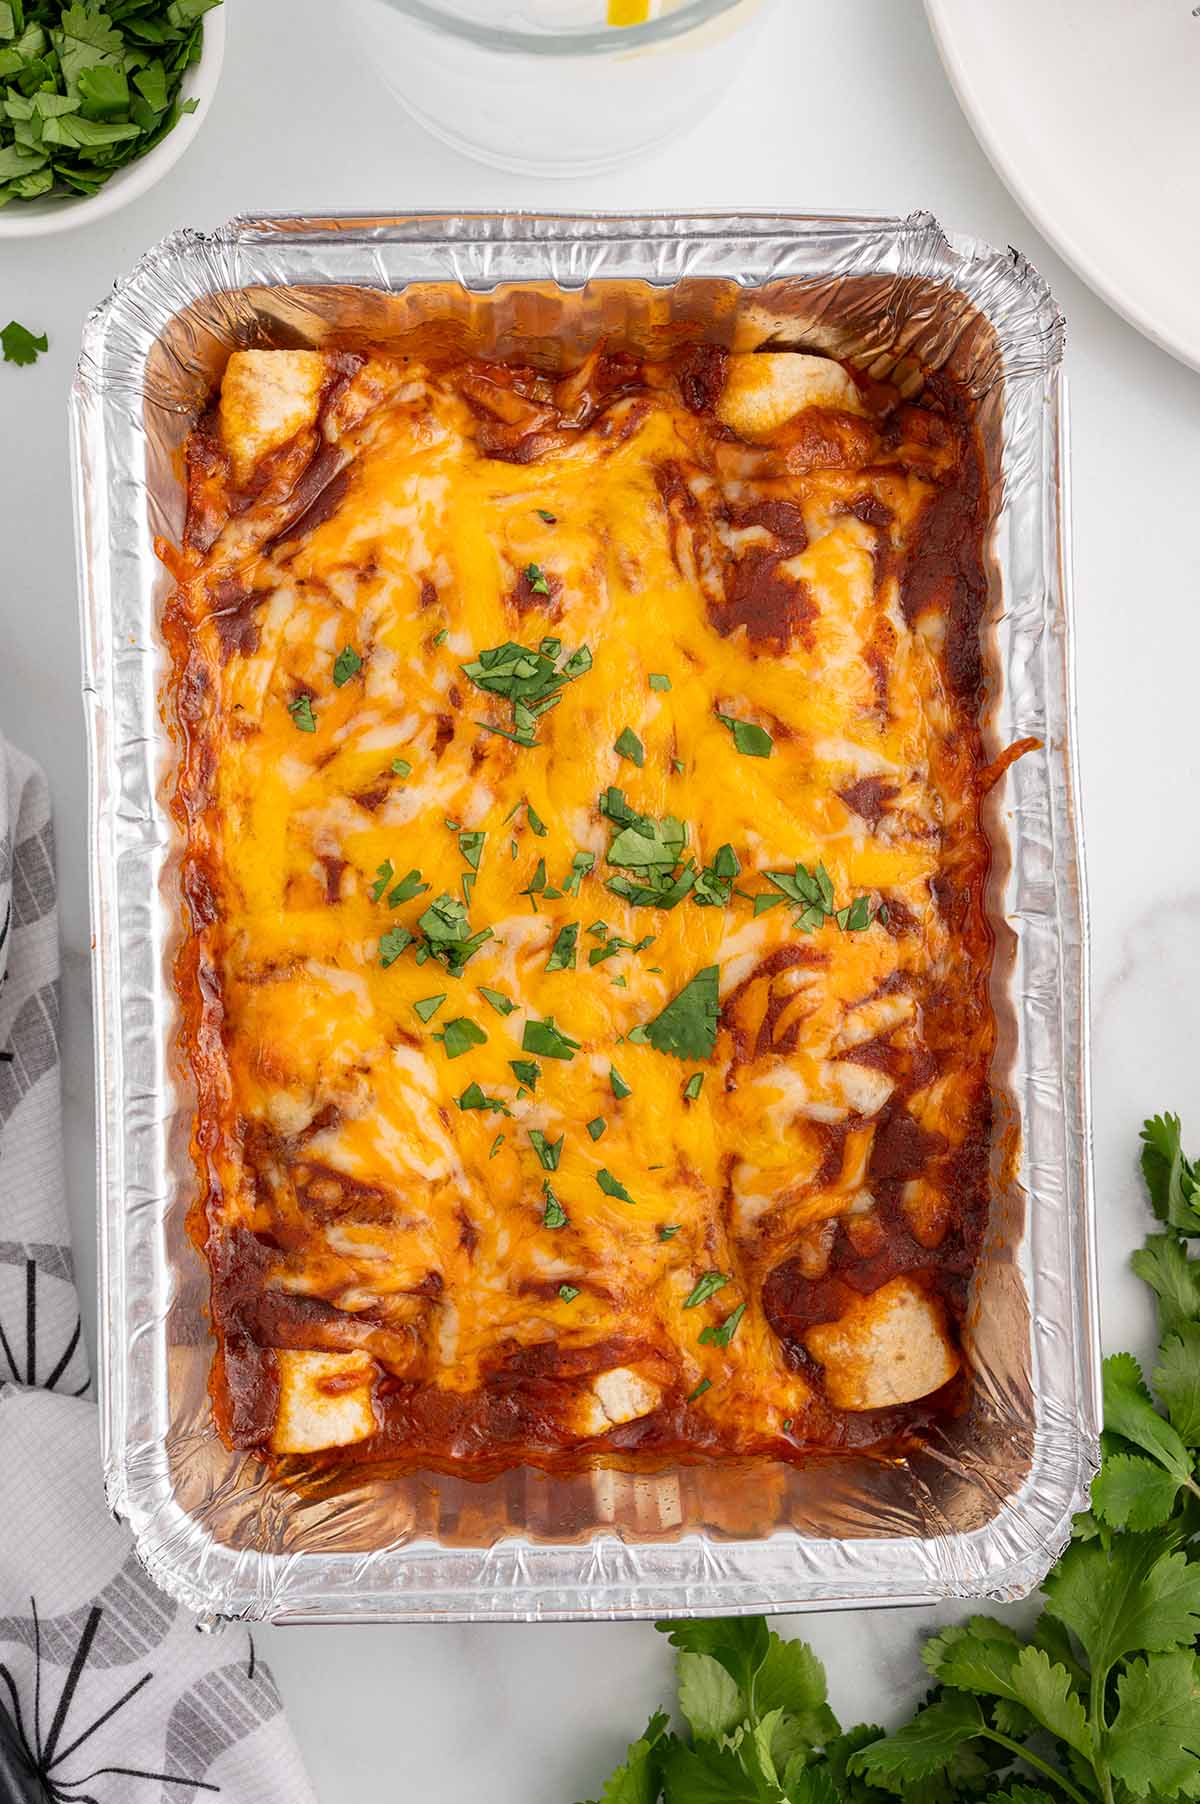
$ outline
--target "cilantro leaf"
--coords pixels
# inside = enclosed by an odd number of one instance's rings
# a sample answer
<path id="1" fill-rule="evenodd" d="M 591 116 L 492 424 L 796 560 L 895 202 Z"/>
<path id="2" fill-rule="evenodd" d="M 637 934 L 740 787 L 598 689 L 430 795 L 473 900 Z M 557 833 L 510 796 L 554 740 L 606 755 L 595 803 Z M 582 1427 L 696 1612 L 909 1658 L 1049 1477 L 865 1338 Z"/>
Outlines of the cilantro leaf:
<path id="1" fill-rule="evenodd" d="M 580 929 L 578 923 L 567 923 L 557 933 L 545 967 L 547 973 L 575 969 L 577 943 Z"/>
<path id="2" fill-rule="evenodd" d="M 618 736 L 613 748 L 619 756 L 630 761 L 638 768 L 643 768 L 645 760 L 644 747 L 640 739 L 627 725 Z"/>
<path id="3" fill-rule="evenodd" d="M 311 697 L 304 693 L 287 703 L 287 710 L 295 727 L 299 730 L 308 733 L 316 733 L 317 723 L 313 710 Z"/>
<path id="4" fill-rule="evenodd" d="M 435 1015 L 438 1009 L 446 1001 L 446 994 L 442 993 L 419 1000 L 413 1004 L 414 1010 L 422 1021 L 426 1023 Z"/>
<path id="5" fill-rule="evenodd" d="M 596 1180 L 599 1186 L 604 1193 L 619 1200 L 632 1204 L 635 1200 L 621 1183 L 605 1168 L 600 1168 L 596 1175 Z"/>
<path id="6" fill-rule="evenodd" d="M 922 1710 L 895 1734 L 859 1750 L 847 1763 L 848 1771 L 865 1777 L 889 1790 L 903 1791 L 909 1786 L 947 1768 L 961 1745 L 979 1734 L 985 1723 L 977 1699 L 964 1693 L 950 1691 L 937 1702 Z"/>
<path id="7" fill-rule="evenodd" d="M 699 1279 L 683 1305 L 686 1310 L 699 1306 L 710 1298 L 731 1281 L 729 1275 L 714 1271 L 706 1274 Z"/>
<path id="8" fill-rule="evenodd" d="M 568 1303 L 574 1300 L 581 1294 L 579 1288 L 573 1285 L 564 1282 L 558 1286 L 558 1294 L 561 1300 Z"/>
<path id="9" fill-rule="evenodd" d="M 559 1229 L 568 1225 L 568 1217 L 547 1178 L 543 1183 L 544 1210 L 542 1220 L 544 1226 L 551 1229 Z"/>
<path id="10" fill-rule="evenodd" d="M 1181 1483 L 1190 1478 L 1192 1469 L 1190 1457 L 1178 1433 L 1155 1410 L 1143 1381 L 1140 1367 L 1131 1354 L 1112 1355 L 1103 1362 L 1104 1409 L 1106 1429 L 1132 1442 L 1157 1461 Z"/>
<path id="11" fill-rule="evenodd" d="M 514 1012 L 516 1005 L 504 994 L 488 986 L 478 985 L 478 992 L 488 1003 L 498 1015 L 505 1017 Z"/>
<path id="12" fill-rule="evenodd" d="M 20 366 L 27 366 L 35 363 L 39 355 L 48 351 L 48 338 L 46 334 L 36 335 L 16 320 L 12 320 L 0 330 L 0 348 L 5 362 Z"/>
<path id="13" fill-rule="evenodd" d="M 1155 1213 L 1184 1235 L 1200 1235 L 1200 1173 L 1182 1152 L 1180 1117 L 1166 1113 L 1146 1120 L 1141 1131 L 1142 1147 L 1141 1162 L 1143 1174 Z"/>
<path id="14" fill-rule="evenodd" d="M 417 925 L 424 935 L 428 954 L 436 958 L 453 974 L 457 975 L 482 944 L 493 937 L 491 928 L 484 928 L 472 935 L 465 905 L 456 898 L 444 893 L 432 903 L 418 919 Z"/>
<path id="15" fill-rule="evenodd" d="M 712 1388 L 712 1381 L 705 1376 L 697 1385 L 685 1401 L 690 1404 L 696 1401 Z"/>
<path id="16" fill-rule="evenodd" d="M 527 1020 L 524 1027 L 522 1041 L 522 1050 L 538 1055 L 566 1061 L 572 1060 L 581 1044 L 571 1039 L 556 1026 L 553 1017 L 548 1017 L 543 1020 Z"/>
<path id="17" fill-rule="evenodd" d="M 741 1690 L 724 1666 L 710 1654 L 684 1650 L 676 1653 L 676 1666 L 680 1710 L 696 1737 L 715 1740 L 732 1731 L 742 1719 L 746 1709 Z"/>
<path id="18" fill-rule="evenodd" d="M 755 1701 L 759 1711 L 764 1713 L 784 1709 L 808 1743 L 815 1745 L 824 1744 L 837 1734 L 838 1724 L 827 1703 L 827 1685 L 824 1667 L 811 1648 L 803 1641 L 783 1638 L 772 1632 L 765 1657 L 755 1680 Z"/>
<path id="19" fill-rule="evenodd" d="M 409 762 L 401 758 L 392 759 L 390 768 L 392 773 L 399 776 L 403 779 L 411 775 L 413 767 Z"/>
<path id="20" fill-rule="evenodd" d="M 726 843 L 719 848 L 711 862 L 698 873 L 692 893 L 692 901 L 698 906 L 727 906 L 731 898 L 733 882 L 739 873 L 740 867 L 737 856 L 730 844 Z"/>
<path id="21" fill-rule="evenodd" d="M 728 1347 L 745 1312 L 746 1304 L 742 1302 L 718 1325 L 709 1325 L 702 1330 L 698 1338 L 701 1344 L 709 1344 L 722 1348 Z"/>
<path id="22" fill-rule="evenodd" d="M 516 1060 L 510 1060 L 509 1064 L 520 1084 L 533 1091 L 536 1087 L 540 1072 L 540 1067 L 532 1061 Z"/>
<path id="23" fill-rule="evenodd" d="M 1182 1441 L 1190 1448 L 1200 1447 L 1200 1321 L 1181 1323 L 1178 1332 L 1165 1339 L 1161 1350 L 1160 1362 L 1153 1375 L 1154 1388 L 1167 1410 L 1170 1422 Z"/>
<path id="24" fill-rule="evenodd" d="M 1152 1288 L 1158 1297 L 1160 1331 L 1163 1338 L 1179 1329 L 1183 1323 L 1200 1317 L 1200 1260 L 1190 1259 L 1182 1243 L 1172 1234 L 1148 1236 L 1143 1247 L 1134 1253 L 1131 1260 L 1132 1271 Z"/>
<path id="25" fill-rule="evenodd" d="M 1093 1512 L 1106 1524 L 1139 1532 L 1153 1529 L 1165 1523 L 1173 1511 L 1180 1487 L 1178 1481 L 1155 1462 L 1142 1456 L 1117 1453 L 1105 1458 L 1100 1472 L 1093 1481 L 1091 1496 Z"/>
<path id="26" fill-rule="evenodd" d="M 1117 1680 L 1118 1709 L 1104 1743 L 1110 1770 L 1139 1798 L 1152 1791 L 1159 1796 L 1182 1792 L 1195 1797 L 1200 1766 L 1200 1667 L 1191 1651 L 1133 1660 Z"/>
<path id="27" fill-rule="evenodd" d="M 386 932 L 381 936 L 378 943 L 380 965 L 387 969 L 397 960 L 412 941 L 413 936 L 405 927 L 397 925 Z"/>
<path id="28" fill-rule="evenodd" d="M 650 672 L 648 678 L 650 689 L 658 691 L 668 691 L 672 688 L 669 676 L 664 673 Z"/>
<path id="29" fill-rule="evenodd" d="M 1094 1672 L 1107 1673 L 1117 1661 L 1140 1651 L 1163 1652 L 1192 1641 L 1200 1631 L 1200 1563 L 1189 1563 L 1182 1553 L 1164 1552 L 1160 1537 L 1121 1535 L 1108 1548 L 1097 1541 L 1072 1543 L 1043 1585 L 1049 1612 L 1071 1630 L 1085 1649 Z"/>
<path id="30" fill-rule="evenodd" d="M 341 687 L 362 668 L 362 658 L 352 645 L 347 645 L 339 653 L 333 665 L 333 680 L 335 687 Z"/>
<path id="31" fill-rule="evenodd" d="M 536 594 L 549 595 L 551 591 L 550 586 L 541 568 L 538 564 L 531 562 L 525 568 L 524 572 L 531 591 Z"/>
<path id="32" fill-rule="evenodd" d="M 655 1627 L 678 1650 L 711 1655 L 721 1664 L 743 1693 L 748 1695 L 753 1681 L 768 1654 L 770 1639 L 766 1622 L 760 1617 L 685 1620 L 674 1622 L 656 1622 Z"/>
<path id="33" fill-rule="evenodd" d="M 485 1031 L 467 1017 L 456 1017 L 446 1023 L 444 1028 L 431 1037 L 441 1041 L 448 1059 L 454 1059 L 467 1052 L 473 1046 L 486 1043 L 488 1037 Z"/>
<path id="34" fill-rule="evenodd" d="M 595 1141 L 602 1137 L 607 1128 L 607 1123 L 604 1117 L 598 1116 L 589 1120 L 586 1124 L 587 1131 L 591 1139 Z"/>
<path id="35" fill-rule="evenodd" d="M 683 1091 L 683 1098 L 690 1102 L 698 1099 L 702 1089 L 704 1078 L 704 1072 L 696 1072 L 691 1075 L 684 1086 Z"/>
<path id="36" fill-rule="evenodd" d="M 560 1136 L 557 1141 L 549 1141 L 540 1129 L 529 1129 L 529 1138 L 543 1168 L 549 1171 L 558 1169 L 565 1137 Z"/>
<path id="37" fill-rule="evenodd" d="M 609 1076 L 610 1088 L 615 1099 L 622 1100 L 632 1094 L 632 1089 L 619 1074 L 614 1067 L 610 1065 Z"/>
<path id="38" fill-rule="evenodd" d="M 472 1082 L 457 1099 L 457 1104 L 460 1110 L 465 1112 L 474 1111 L 498 1112 L 509 1117 L 512 1112 L 503 1100 L 486 1095 L 477 1082 Z"/>
<path id="39" fill-rule="evenodd" d="M 478 870 L 486 835 L 484 831 L 463 831 L 459 833 L 458 843 L 460 854 L 473 870 Z"/>
<path id="40" fill-rule="evenodd" d="M 592 667 L 591 651 L 584 645 L 559 665 L 560 641 L 545 638 L 537 649 L 524 647 L 511 641 L 481 652 L 477 659 L 461 667 L 469 681 L 484 692 L 510 701 L 513 711 L 513 731 L 509 731 L 486 722 L 477 723 L 523 747 L 537 744 L 537 719 L 561 700 L 561 690 Z M 532 564 L 528 569 L 536 571 L 542 582 L 546 580 Z"/>
<path id="41" fill-rule="evenodd" d="M 717 719 L 730 730 L 736 750 L 742 755 L 765 759 L 771 756 L 773 749 L 772 737 L 762 728 L 753 723 L 717 712 Z"/>
<path id="42" fill-rule="evenodd" d="M 713 1055 L 719 1018 L 718 966 L 712 965 L 699 971 L 652 1021 L 644 1024 L 643 1038 L 659 1053 L 690 1061 L 706 1060 Z"/>
<path id="43" fill-rule="evenodd" d="M 427 890 L 431 886 L 422 880 L 422 874 L 418 869 L 412 869 L 389 890 L 387 897 L 387 905 L 393 908 Z M 372 900 L 378 900 L 379 896 L 375 895 Z"/>

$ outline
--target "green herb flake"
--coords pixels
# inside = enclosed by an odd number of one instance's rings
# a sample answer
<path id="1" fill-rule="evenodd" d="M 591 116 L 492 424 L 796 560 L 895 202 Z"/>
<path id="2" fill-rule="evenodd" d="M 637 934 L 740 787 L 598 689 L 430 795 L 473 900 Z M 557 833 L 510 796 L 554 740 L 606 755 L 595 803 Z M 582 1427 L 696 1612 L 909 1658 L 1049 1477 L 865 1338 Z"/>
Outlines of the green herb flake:
<path id="1" fill-rule="evenodd" d="M 506 995 L 488 986 L 478 985 L 478 992 L 497 1014 L 503 1017 L 513 1013 L 516 1006 Z"/>
<path id="2" fill-rule="evenodd" d="M 552 1189 L 548 1179 L 543 1182 L 544 1207 L 542 1221 L 543 1226 L 550 1229 L 560 1229 L 568 1225 L 568 1217 L 561 1203 Z"/>
<path id="3" fill-rule="evenodd" d="M 557 524 L 557 516 L 548 510 L 541 508 L 535 510 L 539 518 L 546 524 Z"/>
<path id="4" fill-rule="evenodd" d="M 412 774 L 413 766 L 407 761 L 401 758 L 392 760 L 390 768 L 392 773 L 402 778 L 406 778 Z"/>
<path id="5" fill-rule="evenodd" d="M 632 1094 L 632 1089 L 625 1081 L 617 1071 L 615 1067 L 610 1065 L 609 1080 L 613 1096 L 618 1100 L 622 1100 Z"/>
<path id="6" fill-rule="evenodd" d="M 527 1020 L 524 1027 L 522 1041 L 522 1050 L 540 1056 L 566 1061 L 572 1060 L 581 1047 L 581 1043 L 574 1041 L 556 1026 L 552 1016 L 541 1020 Z"/>
<path id="7" fill-rule="evenodd" d="M 674 1237 L 680 1230 L 680 1225 L 676 1224 L 661 1225 L 658 1229 L 658 1237 L 660 1241 L 665 1242 Z"/>
<path id="8" fill-rule="evenodd" d="M 505 1135 L 501 1132 L 497 1134 L 489 1152 L 489 1161 L 495 1157 L 503 1144 L 505 1140 Z"/>
<path id="9" fill-rule="evenodd" d="M 637 1043 L 648 1043 L 658 1052 L 686 1060 L 703 1060 L 711 1058 L 715 1044 L 719 1015 L 718 967 L 714 965 L 702 969 L 653 1020 L 631 1030 L 627 1038 Z"/>
<path id="10" fill-rule="evenodd" d="M 524 574 L 531 592 L 535 594 L 550 595 L 551 591 L 550 585 L 542 569 L 537 563 L 531 562 L 525 567 Z"/>
<path id="11" fill-rule="evenodd" d="M 375 882 L 369 886 L 369 897 L 374 902 L 379 902 L 395 874 L 394 868 L 389 860 L 385 860 L 377 869 Z"/>
<path id="12" fill-rule="evenodd" d="M 598 1141 L 606 1131 L 607 1123 L 604 1117 L 596 1116 L 587 1122 L 586 1127 L 589 1135 L 593 1142 Z"/>
<path id="13" fill-rule="evenodd" d="M 312 698 L 307 694 L 302 694 L 287 704 L 287 710 L 295 727 L 302 732 L 313 733 L 317 732 L 317 723 L 312 706 Z"/>
<path id="14" fill-rule="evenodd" d="M 510 1060 L 509 1064 L 519 1084 L 526 1087 L 531 1091 L 535 1091 L 540 1073 L 540 1067 L 532 1061 L 516 1060 Z"/>
<path id="15" fill-rule="evenodd" d="M 422 873 L 414 867 L 387 892 L 387 905 L 394 908 L 429 889 L 430 885 L 422 880 Z M 375 895 L 374 900 L 380 899 Z"/>
<path id="16" fill-rule="evenodd" d="M 687 1081 L 683 1089 L 683 1098 L 689 1102 L 697 1100 L 701 1092 L 705 1073 L 696 1071 Z"/>
<path id="17" fill-rule="evenodd" d="M 651 672 L 648 679 L 650 688 L 657 691 L 671 691 L 671 682 L 669 676 L 663 673 Z"/>
<path id="18" fill-rule="evenodd" d="M 458 976 L 467 962 L 484 943 L 493 937 L 492 929 L 487 927 L 471 933 L 466 906 L 455 897 L 443 894 L 432 903 L 418 919 L 417 925 L 425 936 L 425 957 L 433 956 L 453 974 Z"/>
<path id="19" fill-rule="evenodd" d="M 511 730 L 483 721 L 475 723 L 525 748 L 537 745 L 537 720 L 560 702 L 563 687 L 592 668 L 591 649 L 583 645 L 559 664 L 561 645 L 557 639 L 544 639 L 536 650 L 511 641 L 481 652 L 478 658 L 462 666 L 463 673 L 473 685 L 488 694 L 508 700 L 513 710 Z"/>
<path id="20" fill-rule="evenodd" d="M 545 967 L 547 973 L 575 969 L 577 943 L 580 929 L 578 923 L 568 923 L 558 931 Z"/>
<path id="21" fill-rule="evenodd" d="M 536 836 L 545 837 L 548 831 L 546 826 L 536 812 L 531 803 L 526 803 L 526 818 L 531 829 Z"/>
<path id="22" fill-rule="evenodd" d="M 645 751 L 641 740 L 627 725 L 618 736 L 613 748 L 619 756 L 631 762 L 638 768 L 643 768 L 645 760 Z"/>
<path id="23" fill-rule="evenodd" d="M 498 1112 L 506 1116 L 511 1115 L 511 1111 L 501 1099 L 488 1096 L 477 1082 L 472 1082 L 457 1099 L 458 1108 L 463 1112 L 476 1111 Z"/>
<path id="24" fill-rule="evenodd" d="M 600 1168 L 596 1175 L 596 1180 L 600 1188 L 606 1195 L 628 1203 L 633 1204 L 635 1200 L 621 1183 L 605 1168 Z"/>
<path id="25" fill-rule="evenodd" d="M 716 1272 L 709 1272 L 699 1279 L 683 1305 L 684 1309 L 691 1309 L 704 1303 L 731 1281 L 729 1275 Z"/>
<path id="26" fill-rule="evenodd" d="M 684 774 L 685 768 L 684 762 L 677 757 L 673 757 L 671 761 L 672 770 L 676 774 Z"/>
<path id="27" fill-rule="evenodd" d="M 773 742 L 770 735 L 762 728 L 753 723 L 717 712 L 717 718 L 732 734 L 735 748 L 740 754 L 764 759 L 772 756 Z"/>
<path id="28" fill-rule="evenodd" d="M 16 320 L 12 320 L 0 330 L 0 349 L 2 349 L 4 362 L 25 367 L 36 362 L 38 356 L 48 350 L 48 338 L 46 334 L 36 335 Z M 0 197 L 5 196 L 5 185 L 0 181 Z M 4 153 L 0 150 L 0 160 L 4 160 Z"/>
<path id="29" fill-rule="evenodd" d="M 413 1005 L 414 1010 L 423 1023 L 428 1023 L 446 1000 L 446 992 L 416 1001 Z"/>
<path id="30" fill-rule="evenodd" d="M 486 1043 L 488 1037 L 485 1031 L 468 1017 L 457 1017 L 447 1022 L 443 1030 L 433 1035 L 434 1039 L 441 1041 L 448 1059 L 454 1059 L 464 1054 L 473 1046 Z"/>
<path id="31" fill-rule="evenodd" d="M 706 1377 L 701 1380 L 686 1400 L 688 1404 L 694 1403 L 708 1391 L 712 1386 L 711 1380 Z"/>
<path id="32" fill-rule="evenodd" d="M 574 854 L 570 872 L 564 883 L 564 894 L 569 895 L 578 895 L 583 877 L 587 875 L 593 870 L 595 863 L 595 856 L 592 852 L 580 850 Z"/>
<path id="33" fill-rule="evenodd" d="M 396 926 L 386 932 L 380 937 L 378 945 L 380 965 L 384 968 L 388 968 L 399 958 L 408 945 L 412 942 L 413 936 L 409 930 L 401 926 Z"/>
<path id="34" fill-rule="evenodd" d="M 564 1282 L 558 1287 L 558 1294 L 561 1300 L 567 1303 L 574 1301 L 581 1294 L 578 1287 Z"/>
<path id="35" fill-rule="evenodd" d="M 551 1172 L 558 1169 L 565 1137 L 560 1136 L 557 1141 L 549 1141 L 540 1129 L 529 1129 L 529 1138 L 543 1168 Z"/>
<path id="36" fill-rule="evenodd" d="M 746 1305 L 743 1301 L 718 1325 L 711 1325 L 704 1328 L 698 1336 L 700 1343 L 713 1345 L 722 1348 L 728 1347 L 745 1312 Z"/>
<path id="37" fill-rule="evenodd" d="M 435 647 L 439 647 L 445 643 L 448 637 L 448 629 L 442 628 L 434 637 L 432 642 Z"/>
<path id="38" fill-rule="evenodd" d="M 352 645 L 347 645 L 338 654 L 333 665 L 333 680 L 335 687 L 341 687 L 362 668 L 363 659 Z"/>

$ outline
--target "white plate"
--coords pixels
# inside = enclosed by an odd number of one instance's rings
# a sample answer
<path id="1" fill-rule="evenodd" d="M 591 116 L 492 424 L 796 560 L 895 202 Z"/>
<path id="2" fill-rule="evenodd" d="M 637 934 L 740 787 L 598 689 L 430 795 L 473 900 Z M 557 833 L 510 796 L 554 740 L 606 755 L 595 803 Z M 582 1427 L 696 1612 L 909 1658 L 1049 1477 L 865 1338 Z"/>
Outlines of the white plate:
<path id="1" fill-rule="evenodd" d="M 1187 0 L 924 0 L 936 43 L 964 110 L 992 163 L 1034 222 L 1087 282 L 1147 336 L 1192 366 L 1200 369 L 1200 20 Z"/>

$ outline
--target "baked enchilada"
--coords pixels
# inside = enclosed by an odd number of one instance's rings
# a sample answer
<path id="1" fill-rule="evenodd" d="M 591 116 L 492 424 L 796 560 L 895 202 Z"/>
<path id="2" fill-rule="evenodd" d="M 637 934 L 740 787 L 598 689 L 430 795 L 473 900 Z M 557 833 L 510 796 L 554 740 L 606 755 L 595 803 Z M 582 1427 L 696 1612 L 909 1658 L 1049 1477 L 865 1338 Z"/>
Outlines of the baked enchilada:
<path id="1" fill-rule="evenodd" d="M 602 347 L 565 375 L 498 363 L 338 351 L 242 351 L 230 359 L 217 400 L 188 440 L 188 510 L 165 627 L 172 658 L 185 921 L 176 974 L 196 1095 L 194 1232 L 210 1266 L 214 1415 L 227 1444 L 307 1463 L 382 1461 L 483 1477 L 522 1462 L 553 1470 L 893 1444 L 961 1401 L 960 1326 L 988 1206 L 994 1046 L 981 799 L 1016 749 L 988 765 L 981 743 L 984 494 L 971 414 L 950 381 L 930 375 L 915 402 L 822 356 L 694 345 L 654 362 Z"/>

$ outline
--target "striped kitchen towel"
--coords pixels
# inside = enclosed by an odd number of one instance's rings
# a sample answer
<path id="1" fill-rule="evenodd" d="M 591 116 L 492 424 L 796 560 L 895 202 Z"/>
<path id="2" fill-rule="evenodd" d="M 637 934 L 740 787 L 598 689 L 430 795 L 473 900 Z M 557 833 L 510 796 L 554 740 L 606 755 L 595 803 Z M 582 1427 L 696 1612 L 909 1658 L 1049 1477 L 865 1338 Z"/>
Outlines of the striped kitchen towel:
<path id="1" fill-rule="evenodd" d="M 44 777 L 27 758 L 0 742 L 0 1804 L 192 1804 L 214 1795 L 227 1804 L 315 1804 L 270 1673 L 240 1626 L 210 1637 L 149 1581 L 104 1500 L 96 1422 L 74 1281 L 65 1213 L 60 1107 L 57 914 L 50 815 Z"/>

